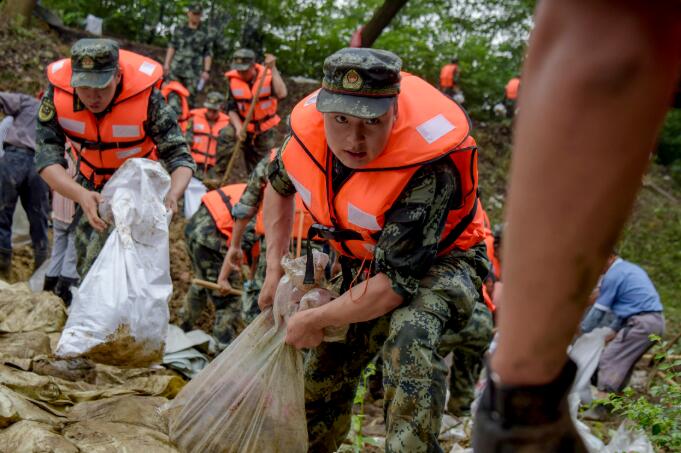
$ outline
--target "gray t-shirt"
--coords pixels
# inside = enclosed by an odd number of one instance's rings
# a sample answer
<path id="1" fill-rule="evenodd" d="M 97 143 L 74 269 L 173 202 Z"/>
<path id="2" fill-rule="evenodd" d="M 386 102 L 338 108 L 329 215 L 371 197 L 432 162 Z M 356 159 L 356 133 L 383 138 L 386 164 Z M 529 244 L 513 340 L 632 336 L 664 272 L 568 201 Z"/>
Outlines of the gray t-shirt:
<path id="1" fill-rule="evenodd" d="M 6 115 L 10 115 L 14 117 L 13 125 L 8 131 L 4 139 L 4 143 L 23 148 L 35 150 L 36 144 L 36 121 L 40 104 L 39 100 L 31 96 L 19 93 L 0 92 L 0 107 Z"/>

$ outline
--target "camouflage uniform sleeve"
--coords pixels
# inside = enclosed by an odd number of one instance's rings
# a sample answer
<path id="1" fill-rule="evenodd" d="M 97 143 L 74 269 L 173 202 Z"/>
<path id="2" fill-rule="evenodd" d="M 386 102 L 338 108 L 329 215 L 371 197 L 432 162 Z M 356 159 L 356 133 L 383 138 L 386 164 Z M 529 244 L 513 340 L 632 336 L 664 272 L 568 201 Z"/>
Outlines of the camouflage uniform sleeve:
<path id="1" fill-rule="evenodd" d="M 56 164 L 62 165 L 64 168 L 68 168 L 68 164 L 64 156 L 66 139 L 65 135 L 61 127 L 58 123 L 53 100 L 54 92 L 52 85 L 50 85 L 42 99 L 36 124 L 36 147 L 34 161 L 37 172 L 41 171 L 48 166 Z"/>
<path id="2" fill-rule="evenodd" d="M 177 122 L 175 114 L 172 109 L 166 104 L 159 90 L 154 89 L 149 102 L 147 132 L 157 146 L 159 157 L 166 167 L 169 173 L 182 166 L 187 167 L 195 171 L 196 166 L 187 146 L 185 139 Z"/>
<path id="3" fill-rule="evenodd" d="M 187 128 L 185 134 L 185 138 L 188 148 L 189 146 L 190 150 L 193 142 L 193 120 L 191 117 L 187 122 Z"/>
<path id="4" fill-rule="evenodd" d="M 214 42 L 216 38 L 216 32 L 211 28 L 207 28 L 205 34 L 205 38 L 203 52 L 203 57 L 213 57 Z"/>
<path id="5" fill-rule="evenodd" d="M 268 155 L 258 163 L 249 177 L 246 188 L 239 201 L 232 209 L 232 216 L 236 219 L 251 218 L 255 216 L 262 201 L 267 181 L 268 176 L 267 172 L 270 156 Z"/>
<path id="6" fill-rule="evenodd" d="M 182 116 L 182 102 L 180 96 L 174 92 L 170 92 L 168 95 L 167 103 L 172 109 L 175 113 L 178 119 Z"/>
<path id="7" fill-rule="evenodd" d="M 177 27 L 174 31 L 171 38 L 169 45 L 169 47 L 170 47 L 176 50 L 180 47 L 181 36 L 182 32 L 182 27 Z"/>
<path id="8" fill-rule="evenodd" d="M 408 300 L 416 294 L 420 281 L 436 259 L 439 240 L 452 204 L 456 188 L 456 181 L 451 164 L 445 161 L 440 161 L 421 169 L 415 174 L 397 201 L 385 215 L 385 224 L 374 253 L 376 271 L 385 273 L 391 281 L 393 290 Z"/>
<path id="9" fill-rule="evenodd" d="M 286 197 L 294 195 L 296 193 L 296 189 L 293 183 L 287 173 L 284 166 L 281 154 L 283 149 L 285 148 L 291 138 L 290 134 L 279 149 L 275 158 L 269 165 L 268 170 L 268 179 L 275 191 L 281 195 Z"/>

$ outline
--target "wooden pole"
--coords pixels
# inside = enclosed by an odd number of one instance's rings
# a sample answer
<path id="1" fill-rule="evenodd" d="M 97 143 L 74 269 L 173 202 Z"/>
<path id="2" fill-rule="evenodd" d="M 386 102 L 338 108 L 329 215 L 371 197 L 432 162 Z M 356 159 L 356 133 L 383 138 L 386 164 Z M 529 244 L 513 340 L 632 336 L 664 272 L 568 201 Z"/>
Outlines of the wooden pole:
<path id="1" fill-rule="evenodd" d="M 194 278 L 191 282 L 192 284 L 208 289 L 219 292 L 223 293 L 223 288 L 217 284 L 213 282 L 208 281 Z M 225 294 L 232 295 L 236 295 L 240 296 L 243 295 L 243 291 L 231 288 Z"/>
<path id="2" fill-rule="evenodd" d="M 267 64 L 264 68 L 262 76 L 259 80 L 248 111 L 243 123 L 240 133 L 234 146 L 232 152 L 227 168 L 220 184 L 220 187 L 226 185 L 236 160 L 236 157 L 241 153 L 241 149 L 247 135 L 247 127 L 251 121 L 254 113 L 255 107 L 258 101 L 260 95 L 260 91 L 265 80 L 267 71 L 271 69 L 271 64 Z"/>

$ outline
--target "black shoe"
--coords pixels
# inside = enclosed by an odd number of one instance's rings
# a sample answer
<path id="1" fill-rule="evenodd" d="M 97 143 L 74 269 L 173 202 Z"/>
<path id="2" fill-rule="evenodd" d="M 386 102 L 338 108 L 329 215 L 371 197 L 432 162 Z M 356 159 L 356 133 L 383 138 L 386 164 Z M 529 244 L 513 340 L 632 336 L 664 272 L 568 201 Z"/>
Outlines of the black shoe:
<path id="1" fill-rule="evenodd" d="M 57 294 L 56 289 L 57 285 L 59 281 L 59 277 L 55 276 L 51 277 L 50 276 L 46 276 L 44 280 L 43 291 L 50 291 L 54 293 L 55 294 Z"/>
<path id="2" fill-rule="evenodd" d="M 64 302 L 67 307 L 70 306 L 72 299 L 72 295 L 71 288 L 75 287 L 79 284 L 79 279 L 59 277 L 59 279 L 55 292 Z"/>

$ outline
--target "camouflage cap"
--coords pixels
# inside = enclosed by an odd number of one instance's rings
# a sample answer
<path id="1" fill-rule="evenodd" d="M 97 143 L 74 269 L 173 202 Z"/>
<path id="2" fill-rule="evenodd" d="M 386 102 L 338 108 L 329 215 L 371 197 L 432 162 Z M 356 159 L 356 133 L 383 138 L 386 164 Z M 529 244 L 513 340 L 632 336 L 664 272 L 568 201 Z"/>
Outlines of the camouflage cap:
<path id="1" fill-rule="evenodd" d="M 249 68 L 255 61 L 256 56 L 254 51 L 246 48 L 242 48 L 235 51 L 232 58 L 231 64 L 231 68 L 235 70 L 242 71 L 248 70 Z"/>
<path id="2" fill-rule="evenodd" d="M 71 86 L 75 88 L 79 87 L 102 88 L 106 87 L 111 81 L 118 70 L 119 62 L 119 46 L 115 41 L 107 39 L 82 39 L 73 44 L 71 51 L 71 61 L 72 69 Z"/>
<path id="3" fill-rule="evenodd" d="M 325 60 L 323 69 L 324 73 L 322 88 L 317 98 L 316 105 L 318 111 L 325 113 L 336 112 L 367 119 L 375 118 L 384 114 L 393 103 L 400 90 L 400 72 L 402 64 L 401 59 L 391 52 L 383 50 L 366 48 L 346 48 L 338 51 L 330 56 Z"/>
<path id="4" fill-rule="evenodd" d="M 201 13 L 203 10 L 203 8 L 201 4 L 197 3 L 192 3 L 194 4 L 190 4 L 188 8 L 188 11 L 194 13 Z"/>
<path id="5" fill-rule="evenodd" d="M 208 93 L 205 101 L 203 105 L 206 109 L 220 110 L 221 106 L 224 101 L 224 97 L 221 93 L 214 91 Z"/>

